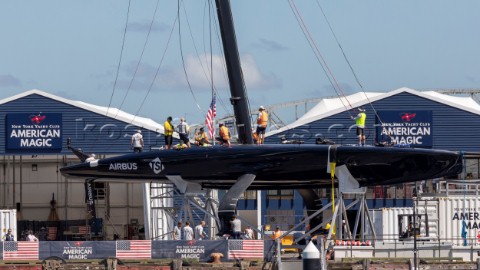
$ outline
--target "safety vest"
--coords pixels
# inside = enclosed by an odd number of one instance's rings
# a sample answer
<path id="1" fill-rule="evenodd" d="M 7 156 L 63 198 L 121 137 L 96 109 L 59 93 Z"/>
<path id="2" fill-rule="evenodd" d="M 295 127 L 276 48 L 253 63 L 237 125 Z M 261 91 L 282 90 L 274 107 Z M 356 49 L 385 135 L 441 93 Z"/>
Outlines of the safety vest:
<path id="1" fill-rule="evenodd" d="M 260 114 L 261 114 L 257 120 L 257 124 L 262 127 L 266 127 L 268 122 L 268 115 L 265 111 L 261 111 Z"/>
<path id="2" fill-rule="evenodd" d="M 356 125 L 361 128 L 364 128 L 365 126 L 366 114 L 364 112 L 360 112 L 359 114 L 360 118 L 359 116 L 356 120 Z"/>
<path id="3" fill-rule="evenodd" d="M 220 130 L 219 133 L 220 137 L 225 140 L 229 140 L 230 138 L 229 131 L 227 127 L 226 126 L 222 126 L 221 128 L 220 126 Z"/>
<path id="4" fill-rule="evenodd" d="M 173 127 L 169 121 L 165 121 L 164 126 L 164 135 L 169 136 L 173 135 Z"/>
<path id="5" fill-rule="evenodd" d="M 282 234 L 282 232 L 280 231 L 274 231 L 274 232 L 271 237 L 273 240 L 280 238 L 280 237 Z"/>

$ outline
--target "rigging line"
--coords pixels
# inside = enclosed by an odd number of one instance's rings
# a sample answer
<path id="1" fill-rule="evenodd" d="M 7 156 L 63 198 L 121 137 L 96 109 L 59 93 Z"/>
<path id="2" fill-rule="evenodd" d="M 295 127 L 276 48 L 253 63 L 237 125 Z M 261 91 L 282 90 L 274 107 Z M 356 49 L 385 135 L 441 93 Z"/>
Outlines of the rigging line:
<path id="1" fill-rule="evenodd" d="M 211 68 L 210 72 L 211 78 L 210 80 L 200 55 L 199 51 L 196 45 L 195 39 L 192 32 L 185 7 L 185 5 L 183 5 L 183 9 L 186 19 L 191 39 L 192 39 L 193 46 L 197 56 L 197 58 L 206 80 L 207 80 L 212 88 L 212 91 L 214 91 L 213 72 L 213 64 L 211 42 L 210 40 L 210 56 Z M 207 59 L 204 60 L 208 61 Z"/>
<path id="2" fill-rule="evenodd" d="M 342 96 L 345 97 L 346 100 L 351 108 L 353 108 L 348 100 L 345 95 L 339 84 L 328 65 L 326 61 L 315 42 L 307 26 L 296 5 L 294 0 L 290 0 L 292 4 L 296 14 L 302 26 L 302 29 L 307 36 L 308 39 L 313 46 L 316 53 L 320 58 L 328 74 L 333 80 L 337 89 L 341 92 Z"/>
<path id="3" fill-rule="evenodd" d="M 189 22 L 187 13 L 185 7 L 185 5 L 183 5 L 183 8 L 189 31 L 190 36 L 192 40 L 193 46 L 198 59 L 198 61 L 202 69 L 204 75 L 208 82 L 209 79 L 207 74 L 205 70 L 206 70 L 204 66 L 197 47 L 196 44 L 194 37 L 192 33 L 191 27 Z M 211 84 L 210 80 L 209 83 Z"/>
<path id="4" fill-rule="evenodd" d="M 215 31 L 217 39 L 217 44 L 220 49 L 220 55 L 223 56 L 221 63 L 223 64 L 223 71 L 227 71 L 226 63 L 224 55 L 225 55 L 221 39 L 221 36 L 219 28 L 218 28 L 220 24 L 217 16 L 213 16 L 216 22 L 217 23 L 213 24 L 215 27 Z M 217 97 L 219 97 L 220 102 L 225 109 L 228 115 L 234 115 L 233 110 L 232 112 L 231 106 L 226 106 L 224 103 L 223 99 L 221 99 L 218 91 L 216 91 Z M 227 76 L 227 72 L 223 72 L 223 76 L 225 83 L 226 81 L 227 89 L 229 86 L 229 79 Z M 250 106 L 248 95 L 246 95 L 246 101 L 249 106 Z M 243 83 L 243 87 L 246 87 L 244 81 Z M 242 73 L 242 78 L 243 76 L 243 71 Z"/>
<path id="5" fill-rule="evenodd" d="M 204 124 L 206 127 L 208 123 L 207 121 L 210 110 L 212 110 L 211 119 L 212 120 L 208 127 L 209 131 L 209 135 L 211 136 L 212 143 L 215 147 L 216 142 L 215 137 L 216 136 L 215 132 L 216 104 L 213 103 L 214 98 L 216 98 L 216 93 L 214 85 L 213 66 L 213 44 L 212 21 L 212 2 L 213 1 L 209 0 L 207 1 L 208 5 L 208 14 L 209 22 L 208 26 L 209 34 L 210 59 L 210 71 L 211 81 L 210 79 L 211 85 L 211 96 L 212 102 L 208 111 L 206 117 Z M 210 132 L 210 126 L 213 131 Z"/>
<path id="6" fill-rule="evenodd" d="M 106 116 L 108 116 L 109 109 L 111 105 L 115 91 L 116 86 L 118 79 L 121 63 L 123 56 L 123 52 L 126 38 L 126 34 L 129 20 L 129 16 L 131 3 L 131 0 L 129 0 L 128 4 L 126 21 L 125 24 L 121 49 L 119 60 L 117 68 L 116 75 L 113 87 L 112 92 L 110 99 L 109 104 L 107 108 Z"/>
<path id="7" fill-rule="evenodd" d="M 210 78 L 211 86 L 211 91 L 212 99 L 215 93 L 214 85 L 213 68 L 213 57 L 212 38 L 212 23 L 211 16 L 212 18 L 211 9 L 212 11 L 211 4 L 211 0 L 208 0 L 209 22 L 209 37 L 210 57 L 210 74 L 211 80 Z"/>
<path id="8" fill-rule="evenodd" d="M 207 79 L 213 88 L 213 92 L 215 93 L 220 104 L 227 113 L 230 113 L 231 111 L 230 107 L 225 105 L 224 99 L 221 97 L 218 91 L 215 86 L 215 84 L 213 80 L 213 51 L 211 37 L 212 37 L 211 28 L 212 23 L 211 22 L 212 14 L 211 16 L 210 10 L 212 9 L 212 5 L 210 0 L 208 0 L 209 10 L 209 16 L 210 46 L 209 44 L 210 50 L 209 48 L 211 58 L 209 59 L 207 57 L 207 50 L 204 48 L 206 47 L 205 42 L 205 38 L 203 38 L 204 42 L 203 43 L 204 50 L 205 62 L 208 62 L 210 60 L 211 64 L 211 71 L 210 76 L 211 74 L 212 79 L 209 80 L 207 73 L 205 70 L 204 66 L 202 64 L 202 70 L 204 73 L 205 78 Z M 204 22 L 205 20 L 205 9 L 207 8 L 204 8 Z M 203 37 L 205 37 L 205 32 L 203 32 Z M 198 51 L 197 54 L 199 55 Z M 214 26 L 216 26 L 215 23 Z M 200 63 L 202 63 L 201 60 Z"/>
<path id="9" fill-rule="evenodd" d="M 217 35 L 217 41 L 221 40 L 218 36 L 218 29 L 216 28 L 219 24 L 212 24 L 212 17 L 216 19 L 216 16 L 213 16 L 211 12 L 214 8 L 211 0 L 208 0 L 209 12 L 209 47 L 211 66 L 211 78 L 212 76 L 211 82 L 213 89 L 212 89 L 216 96 L 220 104 L 227 113 L 231 113 L 231 108 L 232 107 L 225 105 L 224 98 L 223 99 L 219 93 L 219 92 L 215 86 L 215 82 L 213 80 L 213 49 L 212 36 L 213 38 L 212 31 L 212 25 L 214 26 L 216 31 L 215 32 Z M 204 46 L 204 55 L 207 55 L 205 48 L 205 41 L 203 42 Z M 219 41 L 217 44 L 219 48 L 222 48 Z M 223 73 L 225 81 L 228 81 Z M 202 35 L 205 36 L 205 34 Z M 207 58 L 206 61 L 208 61 Z"/>
<path id="10" fill-rule="evenodd" d="M 290 1 L 288 2 L 293 14 L 294 14 L 296 20 L 304 35 L 306 39 L 308 44 L 312 50 L 316 58 L 325 74 L 326 78 L 327 78 L 339 99 L 346 111 L 349 111 L 348 107 L 345 104 L 340 94 L 334 84 L 323 64 L 321 60 L 317 54 L 312 43 L 309 39 L 302 24 L 299 19 L 299 15 L 297 14 L 293 8 L 291 2 L 290 4 Z"/>
<path id="11" fill-rule="evenodd" d="M 136 68 L 132 77 L 130 81 L 129 85 L 121 103 L 114 118 L 116 118 L 126 99 L 128 95 L 136 75 L 139 69 L 140 64 L 143 58 L 143 57 L 149 38 L 158 8 L 159 2 L 159 0 L 157 0 L 156 6 L 152 17 L 148 32 L 143 46 L 139 60 L 137 63 Z"/>
<path id="12" fill-rule="evenodd" d="M 139 108 L 134 116 L 131 121 L 130 124 L 134 121 L 136 117 L 139 113 L 144 104 L 147 99 L 148 96 L 152 89 L 164 60 L 167 51 L 177 23 L 178 19 L 178 17 L 176 17 L 173 23 L 172 28 L 169 35 L 166 46 L 161 58 L 160 62 L 157 67 L 154 77 L 151 82 L 147 92 Z"/>
<path id="13" fill-rule="evenodd" d="M 186 81 L 191 94 L 200 112 L 204 113 L 200 106 L 194 93 L 191 85 L 189 79 L 185 64 L 185 59 L 184 59 L 182 42 L 181 27 L 180 11 L 180 7 L 182 0 L 178 0 L 177 11 L 178 23 L 179 27 L 178 29 L 179 39 L 180 53 L 182 61 L 182 65 Z"/>
<path id="14" fill-rule="evenodd" d="M 290 0 L 304 28 L 316 51 L 320 57 L 326 69 L 333 80 L 334 81 L 337 88 L 341 93 L 346 100 L 346 101 L 352 110 L 354 108 L 353 107 L 346 96 L 332 72 L 323 56 L 320 51 L 313 38 L 300 13 L 296 5 L 295 4 L 294 0 Z M 350 114 L 350 113 L 347 108 L 348 113 Z"/>
<path id="15" fill-rule="evenodd" d="M 217 48 L 219 48 L 220 52 L 219 54 L 221 58 L 220 60 L 223 65 L 223 71 L 227 70 L 226 67 L 226 63 L 225 61 L 223 47 L 219 28 L 218 28 L 220 24 L 218 20 L 218 16 L 212 15 L 211 18 L 213 18 L 215 22 L 216 23 L 213 23 L 215 35 L 216 36 Z M 219 101 L 226 112 L 230 113 L 232 112 L 231 107 L 230 105 L 227 106 L 224 101 L 224 97 L 223 99 L 220 94 L 222 92 L 218 91 L 215 87 L 215 91 Z M 227 75 L 225 71 L 224 73 L 222 73 L 224 81 L 227 86 L 229 85 Z M 213 2 L 209 2 L 212 9 L 216 10 L 216 7 L 213 7 Z"/>
<path id="16" fill-rule="evenodd" d="M 328 26 L 335 40 L 341 51 L 343 56 L 353 75 L 357 83 L 360 87 L 366 98 L 375 115 L 381 124 L 383 125 L 383 123 L 381 119 L 365 91 L 363 86 L 360 81 L 349 60 L 345 52 L 330 23 L 330 22 L 318 0 L 316 0 L 316 2 L 319 7 Z"/>
<path id="17" fill-rule="evenodd" d="M 318 0 L 316 0 L 317 4 L 319 7 L 328 26 L 333 36 L 343 55 L 343 56 L 347 63 L 358 85 L 359 85 L 362 90 L 364 89 L 358 77 L 344 51 L 328 19 L 323 9 Z"/>

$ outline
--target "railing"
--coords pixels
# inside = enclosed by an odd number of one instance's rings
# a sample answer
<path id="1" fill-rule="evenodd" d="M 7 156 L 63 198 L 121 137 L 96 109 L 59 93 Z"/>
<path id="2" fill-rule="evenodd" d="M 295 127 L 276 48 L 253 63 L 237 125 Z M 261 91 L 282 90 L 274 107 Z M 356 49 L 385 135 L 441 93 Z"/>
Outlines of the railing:
<path id="1" fill-rule="evenodd" d="M 465 195 L 469 196 L 473 195 L 478 196 L 480 195 L 480 179 L 469 179 L 465 180 L 449 180 L 446 182 L 441 181 L 439 185 L 439 193 L 449 196 L 452 195 Z"/>
<path id="2" fill-rule="evenodd" d="M 399 235 L 385 235 L 377 237 L 375 242 L 373 238 L 365 237 L 363 241 L 346 239 L 342 240 L 334 238 L 326 239 L 323 245 L 321 240 L 325 237 L 319 237 L 316 246 L 321 253 L 322 263 L 337 256 L 337 259 L 352 258 L 350 259 L 367 258 L 413 258 L 415 249 L 417 250 L 417 259 L 442 261 L 445 260 L 465 261 L 475 262 L 480 256 L 480 238 L 475 237 L 436 238 L 419 237 L 414 241 L 413 237 L 405 239 L 398 239 Z M 266 259 L 269 252 L 272 256 L 270 261 L 280 267 L 283 259 L 289 254 L 284 254 L 284 250 L 293 249 L 300 249 L 299 255 L 301 250 L 305 248 L 305 244 L 296 244 L 295 242 L 291 245 L 283 245 L 281 240 L 277 239 L 271 249 L 266 251 Z M 459 246 L 452 243 L 463 243 Z M 295 258 L 297 250 L 293 250 Z"/>

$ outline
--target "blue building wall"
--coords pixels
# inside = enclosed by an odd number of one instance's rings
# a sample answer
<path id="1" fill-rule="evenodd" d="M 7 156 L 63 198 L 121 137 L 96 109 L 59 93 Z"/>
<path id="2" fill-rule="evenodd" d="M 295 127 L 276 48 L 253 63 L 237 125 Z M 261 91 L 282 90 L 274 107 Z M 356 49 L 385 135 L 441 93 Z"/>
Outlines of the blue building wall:
<path id="1" fill-rule="evenodd" d="M 73 147 L 80 148 L 87 153 L 105 154 L 112 153 L 122 153 L 131 152 L 130 143 L 131 137 L 139 127 L 126 122 L 116 120 L 112 117 L 108 117 L 91 111 L 68 104 L 37 94 L 32 94 L 0 105 L 0 136 L 7 139 L 6 128 L 6 118 L 7 114 L 20 113 L 28 113 L 34 115 L 40 114 L 47 115 L 50 113 L 58 113 L 62 114 L 62 136 L 63 146 L 60 153 L 71 153 L 66 146 L 66 142 L 69 137 L 73 140 Z M 151 147 L 157 147 L 164 144 L 164 136 L 153 131 L 142 129 L 146 151 Z M 6 139 L 0 141 L 0 153 L 6 153 Z M 22 152 L 22 154 L 38 154 L 33 151 L 31 152 Z"/>
<path id="2" fill-rule="evenodd" d="M 438 149 L 462 151 L 480 151 L 480 116 L 466 111 L 406 92 L 402 92 L 398 94 L 372 103 L 373 107 L 378 111 L 398 111 L 402 110 L 408 112 L 416 110 L 431 111 L 432 115 L 432 127 L 433 143 L 432 148 Z M 354 121 L 349 116 L 357 114 L 351 110 L 350 112 L 344 112 L 316 121 L 312 122 L 266 138 L 264 143 L 279 143 L 282 136 L 286 136 L 287 139 L 295 139 L 302 140 L 308 144 L 314 144 L 316 138 L 327 138 L 332 140 L 339 144 L 357 144 L 356 129 L 354 125 Z M 365 132 L 367 137 L 367 144 L 373 144 L 375 139 L 375 124 L 376 124 L 374 111 L 370 105 L 364 105 L 367 115 Z"/>

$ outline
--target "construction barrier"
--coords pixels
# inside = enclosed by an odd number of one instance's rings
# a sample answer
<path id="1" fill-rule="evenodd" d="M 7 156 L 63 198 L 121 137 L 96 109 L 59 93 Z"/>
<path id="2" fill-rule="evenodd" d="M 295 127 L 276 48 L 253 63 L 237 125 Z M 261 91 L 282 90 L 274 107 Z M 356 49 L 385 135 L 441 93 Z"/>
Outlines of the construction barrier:
<path id="1" fill-rule="evenodd" d="M 271 252 L 274 242 L 269 240 L 189 240 L 191 241 L 169 240 L 154 241 L 148 240 L 124 240 L 120 241 L 51 241 L 29 242 L 24 241 L 0 242 L 0 260 L 9 261 L 34 260 L 44 260 L 53 257 L 65 260 L 79 260 L 102 259 L 113 257 L 120 259 L 160 259 L 164 258 L 181 259 L 196 259 L 202 262 L 207 262 L 211 260 L 211 253 L 223 254 L 222 261 L 242 259 L 269 260 L 273 254 Z"/>

